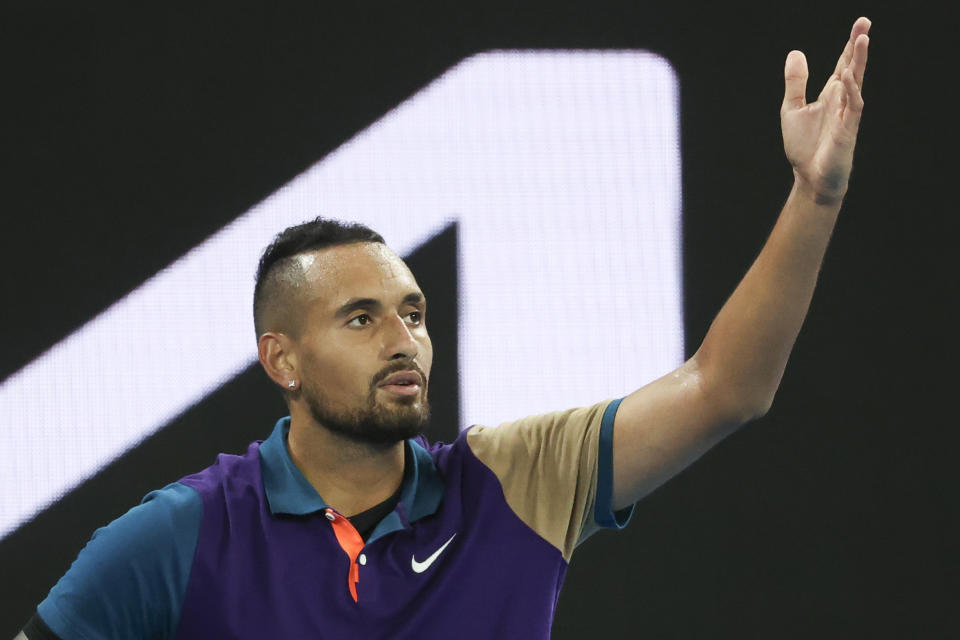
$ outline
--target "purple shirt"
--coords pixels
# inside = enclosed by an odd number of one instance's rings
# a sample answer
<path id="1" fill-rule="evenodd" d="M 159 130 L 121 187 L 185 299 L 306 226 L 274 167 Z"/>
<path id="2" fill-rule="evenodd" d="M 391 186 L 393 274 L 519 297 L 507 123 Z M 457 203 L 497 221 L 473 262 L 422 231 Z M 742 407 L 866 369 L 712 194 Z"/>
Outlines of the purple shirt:
<path id="1" fill-rule="evenodd" d="M 528 418 L 493 429 L 473 426 L 451 444 L 427 445 L 422 439 L 410 440 L 400 501 L 363 542 L 348 520 L 327 505 L 292 462 L 286 446 L 289 418 L 280 419 L 268 440 L 252 444 L 244 456 L 220 455 L 212 466 L 148 496 L 143 503 L 98 532 L 37 611 L 61 638 L 450 638 L 547 638 L 572 548 L 599 527 L 623 527 L 631 510 L 612 514 L 612 426 L 619 400 L 585 409 Z"/>

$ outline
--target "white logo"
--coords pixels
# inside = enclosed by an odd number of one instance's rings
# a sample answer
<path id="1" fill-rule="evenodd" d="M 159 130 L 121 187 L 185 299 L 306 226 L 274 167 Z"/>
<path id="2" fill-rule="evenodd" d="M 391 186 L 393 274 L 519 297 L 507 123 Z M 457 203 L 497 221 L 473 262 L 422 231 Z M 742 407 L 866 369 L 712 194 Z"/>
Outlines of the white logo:
<path id="1" fill-rule="evenodd" d="M 415 573 L 421 573 L 426 571 L 452 541 L 457 534 L 455 532 L 446 542 L 423 562 L 418 562 L 413 555 L 411 558 L 411 567 Z"/>

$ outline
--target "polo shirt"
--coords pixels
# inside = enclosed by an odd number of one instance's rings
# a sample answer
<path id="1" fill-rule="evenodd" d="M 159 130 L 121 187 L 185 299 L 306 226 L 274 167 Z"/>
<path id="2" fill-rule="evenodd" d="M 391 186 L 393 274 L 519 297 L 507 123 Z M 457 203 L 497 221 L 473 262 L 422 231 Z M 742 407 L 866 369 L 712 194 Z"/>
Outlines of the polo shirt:
<path id="1" fill-rule="evenodd" d="M 524 418 L 492 428 L 474 425 L 450 444 L 429 444 L 422 438 L 408 440 L 400 499 L 364 541 L 346 517 L 327 505 L 294 464 L 286 446 L 290 418 L 281 418 L 267 440 L 252 443 L 245 455 L 219 455 L 214 465 L 146 496 L 142 503 L 97 532 L 38 608 L 39 617 L 63 640 L 114 638 L 448 638 L 455 635 L 461 640 L 513 637 L 548 638 L 559 593 L 572 552 L 578 544 L 600 528 L 623 528 L 633 508 L 612 512 L 612 447 L 614 419 L 620 400 L 583 408 Z"/>

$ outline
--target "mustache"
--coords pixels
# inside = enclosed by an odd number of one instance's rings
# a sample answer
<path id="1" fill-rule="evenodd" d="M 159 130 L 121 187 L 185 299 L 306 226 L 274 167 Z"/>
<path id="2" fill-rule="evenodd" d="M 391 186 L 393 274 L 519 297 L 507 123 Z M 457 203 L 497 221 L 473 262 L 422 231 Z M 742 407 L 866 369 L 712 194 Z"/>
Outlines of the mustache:
<path id="1" fill-rule="evenodd" d="M 373 376 L 371 380 L 371 387 L 376 387 L 381 382 L 389 376 L 395 373 L 402 371 L 412 370 L 418 373 L 426 386 L 428 385 L 428 377 L 417 363 L 412 360 L 405 359 L 401 360 L 397 360 L 389 365 Z"/>

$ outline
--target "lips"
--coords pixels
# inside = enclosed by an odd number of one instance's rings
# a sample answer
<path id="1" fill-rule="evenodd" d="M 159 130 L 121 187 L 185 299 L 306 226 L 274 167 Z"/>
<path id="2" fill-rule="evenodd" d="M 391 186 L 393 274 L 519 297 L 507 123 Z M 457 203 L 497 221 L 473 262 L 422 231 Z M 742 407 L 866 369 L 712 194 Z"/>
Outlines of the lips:
<path id="1" fill-rule="evenodd" d="M 411 398 L 419 397 L 422 387 L 422 377 L 417 371 L 407 370 L 395 373 L 390 375 L 381 382 L 377 387 L 395 396 Z"/>
<path id="2" fill-rule="evenodd" d="M 422 377 L 415 371 L 409 370 L 395 373 L 389 376 L 378 385 L 382 387 L 391 386 L 410 386 L 414 385 L 418 386 L 422 386 Z"/>

